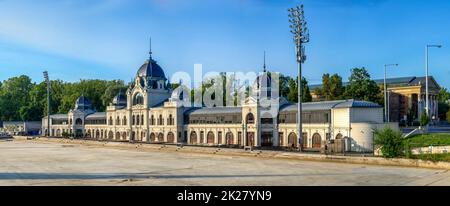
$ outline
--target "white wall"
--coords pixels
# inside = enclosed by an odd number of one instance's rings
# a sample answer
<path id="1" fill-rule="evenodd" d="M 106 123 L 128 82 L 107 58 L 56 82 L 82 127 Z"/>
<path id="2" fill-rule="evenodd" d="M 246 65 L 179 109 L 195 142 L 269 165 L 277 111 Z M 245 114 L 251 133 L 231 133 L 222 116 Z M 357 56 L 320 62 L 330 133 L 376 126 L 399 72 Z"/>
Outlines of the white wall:
<path id="1" fill-rule="evenodd" d="M 351 108 L 350 115 L 351 113 L 351 122 L 366 122 L 379 123 L 383 123 L 383 109 L 381 108 Z"/>

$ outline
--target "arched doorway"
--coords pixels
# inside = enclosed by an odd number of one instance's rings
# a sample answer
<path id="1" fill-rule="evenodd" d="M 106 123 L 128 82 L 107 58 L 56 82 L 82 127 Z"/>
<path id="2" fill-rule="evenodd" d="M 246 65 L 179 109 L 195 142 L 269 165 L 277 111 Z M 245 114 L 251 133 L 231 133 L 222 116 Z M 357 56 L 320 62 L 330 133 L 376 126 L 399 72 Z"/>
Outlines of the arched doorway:
<path id="1" fill-rule="evenodd" d="M 126 132 L 123 132 L 122 135 L 122 140 L 126 140 L 127 138 Z"/>
<path id="2" fill-rule="evenodd" d="M 170 132 L 167 134 L 167 142 L 170 143 L 174 143 L 175 142 L 174 137 L 174 133 Z"/>
<path id="3" fill-rule="evenodd" d="M 159 133 L 158 138 L 158 142 L 164 142 L 164 138 L 163 133 Z"/>
<path id="4" fill-rule="evenodd" d="M 312 147 L 315 148 L 320 148 L 321 146 L 321 138 L 320 134 L 316 133 L 312 136 Z"/>
<path id="5" fill-rule="evenodd" d="M 342 137 L 344 136 L 340 133 L 338 133 L 335 138 L 336 140 L 344 138 Z"/>
<path id="6" fill-rule="evenodd" d="M 214 144 L 214 134 L 211 130 L 209 133 L 208 131 L 207 138 L 207 143 L 210 144 Z"/>
<path id="7" fill-rule="evenodd" d="M 56 130 L 56 135 L 57 137 L 61 137 L 61 130 L 59 129 Z"/>
<path id="8" fill-rule="evenodd" d="M 116 140 L 120 140 L 121 135 L 120 134 L 119 132 L 116 132 Z"/>
<path id="9" fill-rule="evenodd" d="M 227 145 L 233 145 L 234 143 L 234 137 L 232 132 L 228 132 L 225 137 L 225 141 Z"/>
<path id="10" fill-rule="evenodd" d="M 98 130 L 96 130 L 95 138 L 99 139 L 100 137 L 100 131 Z"/>
<path id="11" fill-rule="evenodd" d="M 195 131 L 192 131 L 190 135 L 190 144 L 196 144 L 197 142 L 197 135 Z"/>
<path id="12" fill-rule="evenodd" d="M 113 133 L 114 132 L 110 131 L 108 133 L 108 139 L 113 139 L 114 137 L 113 138 Z"/>
<path id="13" fill-rule="evenodd" d="M 298 139 L 296 134 L 293 132 L 291 132 L 288 137 L 288 146 L 291 147 L 297 147 L 298 143 Z"/>
<path id="14" fill-rule="evenodd" d="M 150 136 L 150 142 L 155 142 L 156 141 L 156 137 L 155 133 L 151 133 Z"/>

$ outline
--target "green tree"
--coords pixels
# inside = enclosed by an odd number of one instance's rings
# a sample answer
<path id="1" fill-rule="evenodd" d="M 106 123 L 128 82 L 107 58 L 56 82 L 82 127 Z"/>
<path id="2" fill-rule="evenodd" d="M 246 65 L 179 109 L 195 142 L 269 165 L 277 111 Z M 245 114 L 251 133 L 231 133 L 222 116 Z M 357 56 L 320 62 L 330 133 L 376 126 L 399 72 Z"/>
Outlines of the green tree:
<path id="1" fill-rule="evenodd" d="M 333 74 L 330 78 L 330 91 L 329 100 L 337 100 L 342 99 L 342 97 L 344 90 L 342 79 L 342 77 L 337 74 Z"/>
<path id="2" fill-rule="evenodd" d="M 430 120 L 430 119 L 427 114 L 426 112 L 423 112 L 420 118 L 420 124 L 421 126 L 425 126 L 428 125 L 428 124 Z"/>
<path id="3" fill-rule="evenodd" d="M 439 92 L 438 99 L 439 97 L 439 102 L 445 102 L 447 103 L 450 99 L 450 92 L 445 88 L 441 88 Z"/>
<path id="4" fill-rule="evenodd" d="M 371 80 L 370 74 L 368 72 L 364 67 L 360 68 L 356 68 L 352 69 L 352 73 L 349 79 L 349 84 L 346 88 L 344 96 L 347 98 L 353 98 L 351 99 L 370 101 L 379 103 L 383 103 L 379 96 L 380 92 L 380 88 L 378 86 L 375 81 Z"/>
<path id="5" fill-rule="evenodd" d="M 383 157 L 387 158 L 391 158 L 398 157 L 402 155 L 403 145 L 402 132 L 400 131 L 396 131 L 389 127 L 385 127 L 384 129 L 379 129 L 375 130 L 375 136 L 374 143 L 379 146 L 381 146 L 381 150 Z"/>
<path id="6" fill-rule="evenodd" d="M 295 80 L 291 78 L 289 78 L 288 86 L 289 85 L 288 101 L 294 102 L 298 102 L 298 89 L 297 84 Z"/>
<path id="7" fill-rule="evenodd" d="M 12 121 L 21 119 L 19 110 L 23 106 L 28 104 L 29 98 L 28 94 L 31 89 L 33 85 L 30 78 L 26 75 L 22 75 L 18 77 L 12 77 L 2 83 L 0 94 L 0 119 Z"/>
<path id="8" fill-rule="evenodd" d="M 291 78 L 289 80 L 289 87 L 288 100 L 292 102 L 298 102 L 298 88 L 297 86 L 298 78 L 297 76 L 297 80 L 295 80 Z M 302 102 L 311 102 L 312 100 L 312 95 L 311 95 L 307 80 L 303 77 L 301 82 L 302 86 Z"/>
<path id="9" fill-rule="evenodd" d="M 450 124 L 450 109 L 446 114 L 447 123 L 448 121 Z"/>

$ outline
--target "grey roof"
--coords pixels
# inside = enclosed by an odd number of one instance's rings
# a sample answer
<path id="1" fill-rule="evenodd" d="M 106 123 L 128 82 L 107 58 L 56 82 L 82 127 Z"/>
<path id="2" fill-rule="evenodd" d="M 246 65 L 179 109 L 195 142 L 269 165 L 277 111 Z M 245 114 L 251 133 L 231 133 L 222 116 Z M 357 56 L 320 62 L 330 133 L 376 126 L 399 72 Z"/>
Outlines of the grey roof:
<path id="1" fill-rule="evenodd" d="M 334 108 L 380 108 L 381 106 L 375 103 L 366 101 L 352 100 L 338 100 L 334 101 L 327 101 L 319 102 L 303 103 L 302 106 L 302 111 L 311 111 L 330 110 Z M 296 103 L 291 103 L 283 105 L 280 108 L 280 112 L 297 111 L 298 109 L 298 104 Z"/>
<path id="2" fill-rule="evenodd" d="M 152 59 L 148 60 L 140 67 L 140 68 L 137 73 L 138 76 L 141 77 L 149 77 L 166 79 L 164 72 L 160 66 Z"/>
<path id="3" fill-rule="evenodd" d="M 216 114 L 238 114 L 242 113 L 242 107 L 215 107 L 211 108 L 205 107 L 201 107 L 203 108 L 193 108 L 186 110 L 184 114 L 187 115 L 207 114 L 213 115 Z"/>
<path id="4" fill-rule="evenodd" d="M 106 119 L 106 113 L 104 112 L 97 112 L 86 116 L 86 119 Z"/>
<path id="5" fill-rule="evenodd" d="M 79 97 L 76 101 L 75 106 L 75 110 L 90 110 L 92 105 L 90 100 L 86 97 L 83 95 Z"/>
<path id="6" fill-rule="evenodd" d="M 121 91 L 119 91 L 119 94 L 114 97 L 112 103 L 113 105 L 118 106 L 127 106 L 127 96 Z"/>
<path id="7" fill-rule="evenodd" d="M 425 84 L 426 77 L 420 77 L 412 76 L 410 77 L 405 77 L 387 78 L 386 80 L 386 84 L 392 86 L 416 86 L 421 84 Z M 323 84 L 315 84 L 313 85 L 309 85 L 310 90 L 313 90 L 317 88 L 321 88 Z M 374 81 L 379 85 L 384 84 L 384 79 L 375 79 Z M 434 82 L 439 88 L 439 86 L 432 76 L 428 76 L 429 81 Z M 345 82 L 344 81 L 343 86 L 347 86 L 350 82 Z"/>
<path id="8" fill-rule="evenodd" d="M 51 119 L 67 119 L 68 117 L 68 115 L 66 114 L 52 114 L 54 115 L 50 115 Z M 46 115 L 45 117 L 47 117 Z"/>

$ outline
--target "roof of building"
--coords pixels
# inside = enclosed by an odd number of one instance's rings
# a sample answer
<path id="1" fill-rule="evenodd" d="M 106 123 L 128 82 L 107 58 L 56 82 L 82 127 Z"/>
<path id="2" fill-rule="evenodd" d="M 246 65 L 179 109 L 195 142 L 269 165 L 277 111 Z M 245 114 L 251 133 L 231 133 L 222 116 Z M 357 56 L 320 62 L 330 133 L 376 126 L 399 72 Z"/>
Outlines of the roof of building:
<path id="1" fill-rule="evenodd" d="M 106 119 L 106 113 L 104 112 L 95 112 L 97 113 L 90 114 L 86 116 L 86 119 Z"/>
<path id="2" fill-rule="evenodd" d="M 118 95 L 116 95 L 113 99 L 112 104 L 116 106 L 126 106 L 127 104 L 127 97 L 121 90 Z"/>
<path id="3" fill-rule="evenodd" d="M 52 118 L 50 119 L 68 119 L 68 114 L 53 114 L 49 116 Z"/>
<path id="4" fill-rule="evenodd" d="M 75 110 L 87 110 L 92 109 L 92 104 L 90 100 L 86 97 L 83 95 L 81 96 L 76 100 L 75 105 Z"/>
<path id="5" fill-rule="evenodd" d="M 218 114 L 237 114 L 242 112 L 242 107 L 214 107 L 210 108 L 208 107 L 204 107 L 200 108 L 199 107 L 195 108 L 191 108 L 185 111 L 184 115 L 190 115 L 207 114 L 211 115 Z"/>
<path id="6" fill-rule="evenodd" d="M 423 76 L 421 77 L 412 76 L 411 77 L 407 77 L 387 78 L 386 80 L 386 84 L 392 86 L 417 86 L 423 84 L 425 84 L 426 79 L 427 78 Z M 317 84 L 313 85 L 309 85 L 309 87 L 311 91 L 322 87 L 322 84 Z M 429 76 L 428 78 L 430 82 L 434 82 L 438 88 L 440 88 L 439 86 L 433 77 L 434 76 Z M 374 81 L 379 85 L 384 84 L 384 79 L 375 79 Z M 344 81 L 343 86 L 347 86 L 350 82 L 345 82 Z"/>
<path id="7" fill-rule="evenodd" d="M 377 104 L 372 102 L 355 100 L 351 99 L 352 100 L 343 100 L 329 101 L 317 102 L 303 103 L 302 106 L 302 111 L 311 111 L 326 110 L 330 110 L 336 108 L 380 108 L 381 106 Z M 282 105 L 280 108 L 280 112 L 286 111 L 297 111 L 298 109 L 298 104 L 296 103 L 287 103 L 289 104 Z"/>
<path id="8" fill-rule="evenodd" d="M 166 79 L 165 73 L 164 73 L 163 69 L 159 66 L 155 60 L 151 59 L 147 60 L 146 60 L 144 64 L 140 67 L 137 73 L 138 76 L 141 77 L 149 77 Z"/>

